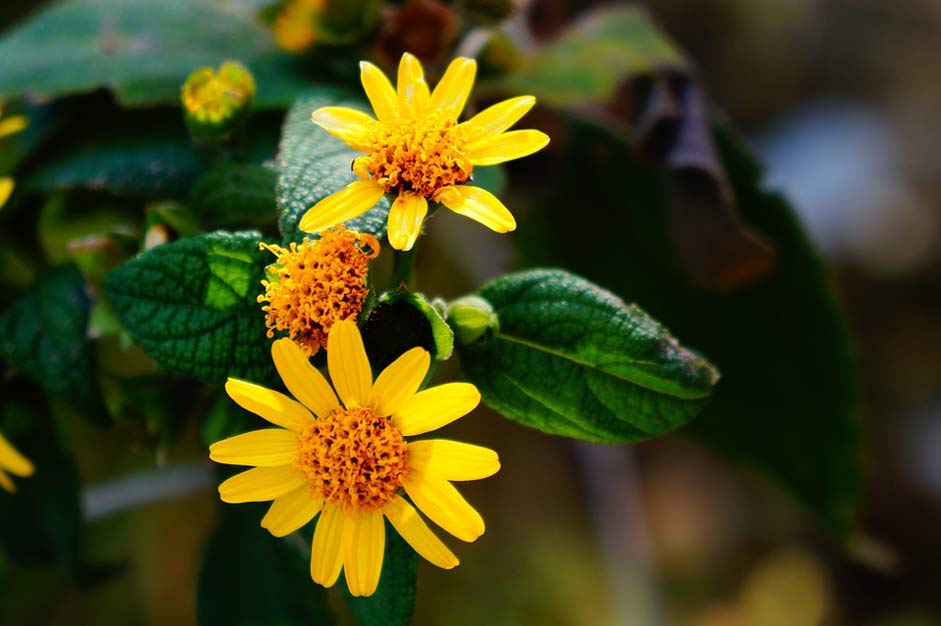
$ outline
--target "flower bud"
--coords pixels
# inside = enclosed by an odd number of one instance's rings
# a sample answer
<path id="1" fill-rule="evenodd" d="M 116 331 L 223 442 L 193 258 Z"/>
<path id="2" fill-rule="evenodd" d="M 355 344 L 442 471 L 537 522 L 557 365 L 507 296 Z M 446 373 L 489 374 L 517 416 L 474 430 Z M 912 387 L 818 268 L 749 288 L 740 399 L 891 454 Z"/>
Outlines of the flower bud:
<path id="1" fill-rule="evenodd" d="M 490 303 L 482 298 L 473 295 L 463 297 L 451 303 L 447 313 L 447 320 L 453 331 L 460 345 L 468 345 L 478 340 L 486 333 L 491 330 L 499 330 L 499 320 Z"/>
<path id="2" fill-rule="evenodd" d="M 250 71 L 236 61 L 225 61 L 217 71 L 207 67 L 195 69 L 187 79 L 182 88 L 181 97 L 186 123 L 191 136 L 197 141 L 216 142 L 228 139 L 236 128 L 246 120 L 254 103 L 255 91 L 255 81 Z"/>

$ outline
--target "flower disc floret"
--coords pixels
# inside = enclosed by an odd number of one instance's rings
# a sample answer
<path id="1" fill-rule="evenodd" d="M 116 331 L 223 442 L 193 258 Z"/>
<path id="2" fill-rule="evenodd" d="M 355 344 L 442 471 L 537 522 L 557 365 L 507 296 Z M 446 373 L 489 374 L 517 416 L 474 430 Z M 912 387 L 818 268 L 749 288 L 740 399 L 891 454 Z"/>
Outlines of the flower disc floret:
<path id="1" fill-rule="evenodd" d="M 276 332 L 284 331 L 311 356 L 327 344 L 327 338 L 332 327 L 338 321 L 357 318 L 362 309 L 368 294 L 368 263 L 378 255 L 380 246 L 374 237 L 339 227 L 323 233 L 319 239 L 312 241 L 305 238 L 301 244 L 291 243 L 287 249 L 276 245 L 260 244 L 277 257 L 268 270 L 268 278 L 261 282 L 266 292 L 258 296 L 258 303 L 266 303 L 262 308 L 266 315 L 267 337 L 273 338 Z"/>
<path id="2" fill-rule="evenodd" d="M 400 431 L 386 418 L 365 407 L 355 407 L 348 409 L 340 409 L 308 425 L 298 436 L 298 456 L 295 465 L 305 473 L 313 492 L 321 495 L 326 502 L 337 505 L 346 513 L 375 510 L 389 502 L 403 485 L 408 471 L 407 445 Z"/>

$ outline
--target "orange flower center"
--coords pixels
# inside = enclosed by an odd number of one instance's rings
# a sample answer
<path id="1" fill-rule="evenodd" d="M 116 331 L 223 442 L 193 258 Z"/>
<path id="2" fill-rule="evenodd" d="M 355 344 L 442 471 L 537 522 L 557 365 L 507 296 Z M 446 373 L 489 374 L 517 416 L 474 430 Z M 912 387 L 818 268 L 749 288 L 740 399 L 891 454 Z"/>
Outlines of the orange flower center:
<path id="1" fill-rule="evenodd" d="M 306 237 L 300 245 L 291 242 L 289 249 L 267 244 L 261 244 L 278 257 L 268 270 L 268 279 L 261 281 L 266 293 L 258 296 L 258 303 L 265 303 L 267 335 L 271 339 L 276 331 L 284 331 L 311 356 L 326 344 L 329 331 L 337 321 L 349 319 L 355 320 L 361 311 L 367 296 L 368 262 L 379 254 L 379 243 L 373 236 L 346 230 L 342 226 L 321 233 L 321 237 L 311 243 Z"/>
<path id="2" fill-rule="evenodd" d="M 400 431 L 387 419 L 364 407 L 356 407 L 349 409 L 338 409 L 328 416 L 316 420 L 302 431 L 298 437 L 298 455 L 295 463 L 306 475 L 313 493 L 338 506 L 346 513 L 376 510 L 391 500 L 403 484 L 408 471 L 407 445 Z"/>
<path id="3" fill-rule="evenodd" d="M 371 128 L 371 132 L 363 143 L 368 155 L 354 159 L 353 170 L 362 177 L 370 177 L 384 187 L 387 192 L 412 191 L 425 197 L 430 197 L 442 187 L 464 183 L 471 177 L 473 166 L 463 151 L 465 143 L 464 133 L 455 120 L 440 111 L 434 111 L 419 119 L 402 118 L 393 123 L 377 123 Z"/>

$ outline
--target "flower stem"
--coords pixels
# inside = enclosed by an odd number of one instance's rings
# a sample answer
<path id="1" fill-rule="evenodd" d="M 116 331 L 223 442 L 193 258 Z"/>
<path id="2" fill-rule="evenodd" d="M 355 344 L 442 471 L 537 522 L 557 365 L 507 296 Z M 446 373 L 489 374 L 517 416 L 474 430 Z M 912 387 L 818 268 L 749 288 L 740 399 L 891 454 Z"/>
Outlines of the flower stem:
<path id="1" fill-rule="evenodd" d="M 396 251 L 394 256 L 393 267 L 393 271 L 391 283 L 391 288 L 394 289 L 407 286 L 411 280 L 412 272 L 417 250 L 417 246 L 407 251 Z"/>

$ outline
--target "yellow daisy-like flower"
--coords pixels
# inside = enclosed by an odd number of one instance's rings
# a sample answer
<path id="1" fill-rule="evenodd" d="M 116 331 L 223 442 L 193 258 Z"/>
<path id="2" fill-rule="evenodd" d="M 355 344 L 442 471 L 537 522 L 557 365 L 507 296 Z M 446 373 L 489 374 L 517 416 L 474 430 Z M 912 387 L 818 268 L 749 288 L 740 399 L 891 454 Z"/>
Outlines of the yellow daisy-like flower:
<path id="1" fill-rule="evenodd" d="M 357 110 L 345 107 L 322 107 L 311 114 L 314 122 L 355 149 L 366 154 L 353 160 L 353 170 L 361 179 L 316 203 L 301 219 L 300 228 L 307 232 L 317 232 L 356 217 L 369 210 L 387 193 L 396 194 L 388 219 L 388 235 L 391 245 L 398 250 L 410 250 L 418 237 L 431 199 L 500 233 L 512 231 L 517 226 L 514 217 L 498 198 L 484 189 L 464 184 L 470 180 L 474 167 L 492 165 L 529 155 L 548 145 L 549 137 L 538 130 L 507 130 L 535 105 L 535 97 L 521 96 L 495 104 L 461 124 L 457 122 L 472 88 L 476 71 L 476 61 L 461 57 L 453 61 L 433 91 L 429 91 L 420 62 L 411 54 L 405 52 L 400 61 L 396 91 L 380 69 L 368 62 L 361 62 L 361 80 L 377 119 Z"/>
<path id="2" fill-rule="evenodd" d="M 10 493 L 15 493 L 16 489 L 15 485 L 9 475 L 12 474 L 21 477 L 27 477 L 32 475 L 34 471 L 33 464 L 20 453 L 0 434 L 0 487 Z"/>
<path id="3" fill-rule="evenodd" d="M 27 117 L 20 115 L 11 116 L 3 119 L 3 105 L 0 101 L 0 138 L 17 133 L 25 129 L 28 125 Z M 4 205 L 12 194 L 15 185 L 13 177 L 3 176 L 0 179 L 0 208 Z"/>
<path id="4" fill-rule="evenodd" d="M 265 304 L 267 336 L 272 339 L 277 331 L 284 331 L 311 356 L 326 346 L 328 335 L 334 323 L 340 320 L 356 320 L 362 309 L 368 294 L 367 279 L 369 261 L 378 256 L 380 246 L 375 237 L 338 227 L 322 233 L 320 238 L 311 242 L 306 237 L 300 245 L 292 242 L 287 249 L 276 245 L 260 244 L 278 258 L 267 270 L 268 279 L 261 281 L 266 293 L 258 296 L 257 301 Z"/>
<path id="5" fill-rule="evenodd" d="M 415 506 L 439 526 L 461 540 L 472 542 L 484 533 L 484 521 L 450 482 L 474 480 L 494 475 L 500 467 L 496 453 L 486 448 L 442 439 L 405 440 L 441 427 L 471 412 L 481 400 L 478 390 L 469 383 L 450 383 L 418 392 L 430 366 L 430 354 L 420 347 L 408 351 L 391 364 L 373 381 L 370 366 L 357 325 L 349 320 L 335 323 L 328 339 L 327 363 L 333 386 L 310 363 L 303 350 L 286 337 L 272 344 L 272 359 L 284 383 L 295 399 L 242 380 L 229 379 L 225 390 L 236 403 L 279 427 L 249 432 L 211 445 L 210 458 L 216 462 L 254 467 L 223 482 L 218 489 L 222 500 L 229 503 L 274 501 L 260 524 L 275 536 L 288 536 L 319 514 L 312 542 L 311 579 L 329 588 L 343 571 L 353 596 L 369 596 L 376 590 L 382 567 L 385 537 L 384 518 L 423 558 L 447 570 L 459 564 L 457 558 L 426 525 Z"/>

